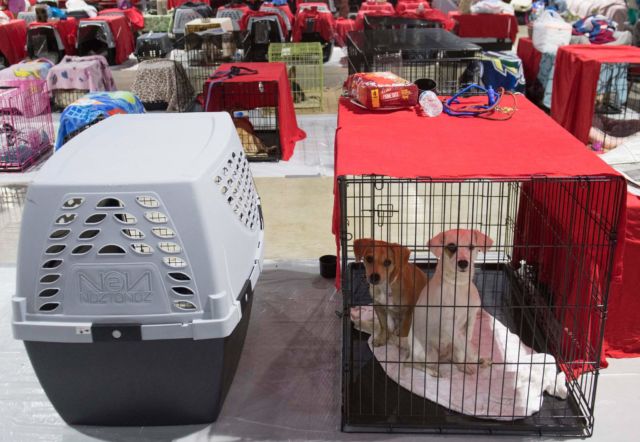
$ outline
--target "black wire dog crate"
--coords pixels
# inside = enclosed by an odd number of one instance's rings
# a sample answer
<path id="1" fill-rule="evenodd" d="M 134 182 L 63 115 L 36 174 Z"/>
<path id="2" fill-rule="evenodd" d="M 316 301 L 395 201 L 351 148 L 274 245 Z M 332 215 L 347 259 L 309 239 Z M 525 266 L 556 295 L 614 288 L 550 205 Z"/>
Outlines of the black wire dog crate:
<path id="1" fill-rule="evenodd" d="M 210 111 L 225 111 L 230 113 L 247 157 L 248 161 L 279 161 L 282 157 L 278 111 L 279 103 L 279 87 L 277 81 L 225 81 L 212 83 L 206 94 L 206 103 L 205 108 Z"/>
<path id="2" fill-rule="evenodd" d="M 399 29 L 442 28 L 442 24 L 440 22 L 423 19 L 418 19 L 402 17 L 369 15 L 365 14 L 364 17 L 364 30 Z"/>
<path id="3" fill-rule="evenodd" d="M 339 176 L 341 280 L 343 296 L 343 392 L 342 425 L 344 431 L 390 432 L 419 432 L 493 434 L 503 433 L 572 436 L 592 435 L 595 398 L 619 210 L 625 184 L 619 177 L 529 178 L 514 180 L 464 180 L 400 179 L 378 176 Z"/>
<path id="4" fill-rule="evenodd" d="M 592 149 L 608 151 L 622 144 L 629 145 L 640 139 L 637 134 L 640 130 L 640 64 L 616 63 L 603 63 L 600 70 L 600 74 L 597 86 L 592 125 L 589 136 L 589 141 Z"/>
<path id="5" fill-rule="evenodd" d="M 223 33 L 204 32 L 190 33 L 183 38 L 183 44 L 177 45 L 185 48 L 172 51 L 172 58 L 182 64 L 185 73 L 197 97 L 202 97 L 204 85 L 205 81 L 209 78 L 222 63 L 230 61 L 235 54 L 237 48 L 241 47 L 242 36 L 238 31 Z"/>
<path id="6" fill-rule="evenodd" d="M 384 29 L 353 32 L 348 34 L 347 45 L 349 74 L 360 72 L 390 71 L 409 81 L 428 78 L 436 82 L 437 92 L 441 94 L 452 94 L 465 84 L 480 82 L 480 69 L 476 66 L 480 55 L 480 47 L 463 40 L 443 29 Z"/>

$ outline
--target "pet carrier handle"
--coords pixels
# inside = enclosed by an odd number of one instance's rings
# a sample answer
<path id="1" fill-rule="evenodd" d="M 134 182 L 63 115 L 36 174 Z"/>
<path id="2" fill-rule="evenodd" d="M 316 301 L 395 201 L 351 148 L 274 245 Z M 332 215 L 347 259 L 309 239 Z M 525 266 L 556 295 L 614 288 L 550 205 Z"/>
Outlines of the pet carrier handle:
<path id="1" fill-rule="evenodd" d="M 91 334 L 94 342 L 130 341 L 141 341 L 142 337 L 141 324 L 120 324 L 92 324 L 91 329 Z"/>

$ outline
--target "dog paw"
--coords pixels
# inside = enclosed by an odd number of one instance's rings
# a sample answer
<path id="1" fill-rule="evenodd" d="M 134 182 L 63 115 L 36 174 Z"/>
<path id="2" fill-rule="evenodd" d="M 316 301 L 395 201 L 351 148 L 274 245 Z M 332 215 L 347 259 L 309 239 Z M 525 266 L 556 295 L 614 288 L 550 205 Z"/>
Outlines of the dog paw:
<path id="1" fill-rule="evenodd" d="M 469 363 L 466 363 L 462 364 L 458 364 L 456 365 L 459 370 L 467 374 L 474 374 L 476 373 L 476 369 L 475 364 Z"/>
<path id="2" fill-rule="evenodd" d="M 493 360 L 489 359 L 480 358 L 479 361 L 480 366 L 483 368 L 489 367 L 492 365 L 492 361 Z"/>
<path id="3" fill-rule="evenodd" d="M 437 365 L 427 365 L 426 368 L 426 373 L 433 377 L 439 378 L 441 376 Z"/>
<path id="4" fill-rule="evenodd" d="M 387 341 L 387 337 L 379 335 L 377 335 L 373 340 L 373 345 L 374 347 L 378 347 L 386 345 Z"/>

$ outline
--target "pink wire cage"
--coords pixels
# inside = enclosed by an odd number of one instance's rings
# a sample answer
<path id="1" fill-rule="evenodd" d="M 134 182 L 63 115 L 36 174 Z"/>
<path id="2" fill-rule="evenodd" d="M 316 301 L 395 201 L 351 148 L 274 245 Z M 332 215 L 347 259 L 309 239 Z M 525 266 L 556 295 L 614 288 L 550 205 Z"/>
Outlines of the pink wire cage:
<path id="1" fill-rule="evenodd" d="M 54 140 L 54 131 L 48 91 L 44 80 L 29 79 L 31 80 L 9 80 L 0 82 L 0 171 L 23 171 L 33 164 L 41 157 L 51 151 Z"/>

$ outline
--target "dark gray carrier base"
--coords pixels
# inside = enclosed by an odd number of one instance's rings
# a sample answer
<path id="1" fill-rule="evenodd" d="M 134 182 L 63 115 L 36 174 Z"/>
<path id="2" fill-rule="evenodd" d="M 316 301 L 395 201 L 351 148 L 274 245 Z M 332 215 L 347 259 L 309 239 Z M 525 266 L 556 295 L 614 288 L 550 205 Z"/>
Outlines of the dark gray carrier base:
<path id="1" fill-rule="evenodd" d="M 242 319 L 232 334 L 225 338 L 203 340 L 181 339 L 149 341 L 134 340 L 124 341 L 129 330 L 124 329 L 121 341 L 107 340 L 85 344 L 24 341 L 27 351 L 40 383 L 56 410 L 67 423 L 74 425 L 131 426 L 181 425 L 209 423 L 216 420 L 232 382 L 240 357 L 248 326 L 253 296 L 251 285 L 248 280 L 242 294 Z M 97 329 L 93 329 L 95 341 Z"/>

